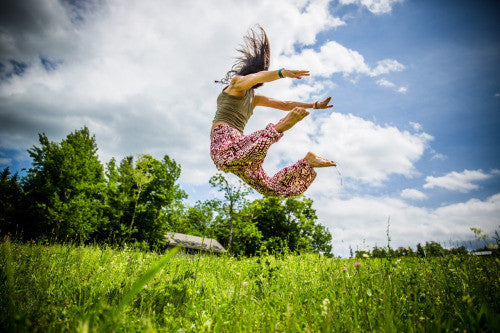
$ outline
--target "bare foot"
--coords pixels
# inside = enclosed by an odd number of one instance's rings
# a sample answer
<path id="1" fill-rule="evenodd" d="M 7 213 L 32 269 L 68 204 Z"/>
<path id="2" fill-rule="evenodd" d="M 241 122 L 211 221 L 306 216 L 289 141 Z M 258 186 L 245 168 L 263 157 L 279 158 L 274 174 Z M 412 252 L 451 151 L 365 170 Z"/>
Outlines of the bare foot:
<path id="1" fill-rule="evenodd" d="M 336 166 L 336 163 L 327 159 L 320 157 L 315 154 L 309 151 L 304 159 L 313 167 L 327 167 Z"/>
<path id="2" fill-rule="evenodd" d="M 297 107 L 292 110 L 274 126 L 277 131 L 279 132 L 283 132 L 291 128 L 298 122 L 308 115 L 309 113 L 310 112 L 305 109 L 300 107 Z"/>

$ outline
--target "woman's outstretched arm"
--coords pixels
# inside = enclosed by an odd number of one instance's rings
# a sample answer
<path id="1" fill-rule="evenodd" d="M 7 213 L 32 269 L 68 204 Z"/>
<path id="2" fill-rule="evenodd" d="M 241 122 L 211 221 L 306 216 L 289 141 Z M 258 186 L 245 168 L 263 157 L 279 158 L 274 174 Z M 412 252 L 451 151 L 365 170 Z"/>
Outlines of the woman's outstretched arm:
<path id="1" fill-rule="evenodd" d="M 245 92 L 247 90 L 260 83 L 270 82 L 275 80 L 280 79 L 279 70 L 274 71 L 263 71 L 243 76 L 235 76 L 231 81 L 229 86 L 226 90 L 227 93 L 238 95 Z M 292 70 L 282 69 L 281 73 L 283 77 L 288 77 L 293 78 L 300 79 L 304 76 L 309 76 L 309 71 L 301 70 Z"/>
<path id="2" fill-rule="evenodd" d="M 334 106 L 329 104 L 331 97 L 326 98 L 324 101 L 320 102 L 307 103 L 303 102 L 286 101 L 282 101 L 265 96 L 261 95 L 256 95 L 254 98 L 254 106 L 263 106 L 277 109 L 287 111 L 294 109 L 295 107 L 308 108 L 324 109 L 333 107 Z"/>

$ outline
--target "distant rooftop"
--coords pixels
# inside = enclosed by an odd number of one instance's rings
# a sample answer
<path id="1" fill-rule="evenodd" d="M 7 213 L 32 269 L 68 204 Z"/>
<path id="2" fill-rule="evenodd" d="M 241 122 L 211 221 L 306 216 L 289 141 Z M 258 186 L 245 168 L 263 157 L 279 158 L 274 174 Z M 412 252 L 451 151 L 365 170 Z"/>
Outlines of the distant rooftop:
<path id="1" fill-rule="evenodd" d="M 211 252 L 225 253 L 226 251 L 222 245 L 218 241 L 214 239 L 195 236 L 184 234 L 171 232 L 166 234 L 166 239 L 169 244 L 173 246 L 181 245 L 181 247 L 200 250 Z"/>
<path id="2" fill-rule="evenodd" d="M 479 256 L 483 255 L 484 256 L 488 256 L 492 255 L 492 251 L 476 251 L 472 252 L 473 255 L 477 255 Z"/>

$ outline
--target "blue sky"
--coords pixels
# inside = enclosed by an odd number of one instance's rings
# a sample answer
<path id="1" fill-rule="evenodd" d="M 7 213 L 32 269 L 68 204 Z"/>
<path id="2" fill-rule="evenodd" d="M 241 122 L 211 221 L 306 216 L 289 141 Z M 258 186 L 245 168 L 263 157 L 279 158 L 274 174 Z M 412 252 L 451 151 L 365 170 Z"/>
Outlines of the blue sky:
<path id="1" fill-rule="evenodd" d="M 188 204 L 217 195 L 210 188 L 207 181 L 216 171 L 208 155 L 208 133 L 220 87 L 212 81 L 223 77 L 232 64 L 235 51 L 247 29 L 259 23 L 267 30 L 272 50 L 271 68 L 311 69 L 311 77 L 302 81 L 282 80 L 264 86 L 258 93 L 281 99 L 312 101 L 332 95 L 335 108 L 314 112 L 271 148 L 264 166 L 270 174 L 296 161 L 310 149 L 337 161 L 342 172 L 342 187 L 336 170 L 320 170 L 316 181 L 305 194 L 314 200 L 320 222 L 328 227 L 334 236 L 334 253 L 346 255 L 350 246 L 355 248 L 386 244 L 386 223 L 390 216 L 393 246 L 413 246 L 424 241 L 466 241 L 474 237 L 469 227 L 479 227 L 489 233 L 500 227 L 500 156 L 499 152 L 500 72 L 499 6 L 493 1 L 303 0 L 250 1 L 222 0 L 217 7 L 208 2 L 192 1 L 73 1 L 6 1 L 0 16 L 0 166 L 18 170 L 30 164 L 26 149 L 37 143 L 37 132 L 45 132 L 54 142 L 86 124 L 97 137 L 101 161 L 149 152 L 158 159 L 167 154 L 182 165 L 181 185 L 189 194 Z M 283 112 L 257 108 L 245 131 L 257 130 L 282 118 Z"/>
<path id="2" fill-rule="evenodd" d="M 371 82 L 361 83 L 354 87 L 345 84 L 335 97 L 338 112 L 350 112 L 364 118 L 376 117 L 377 122 L 393 124 L 403 128 L 409 121 L 421 124 L 425 131 L 433 136 L 432 149 L 445 158 L 434 158 L 429 154 L 416 163 L 416 167 L 424 174 L 438 175 L 460 169 L 474 170 L 479 169 L 488 170 L 498 168 L 500 157 L 498 146 L 500 139 L 499 125 L 500 99 L 498 95 L 500 73 L 499 58 L 500 42 L 499 38 L 500 24 L 498 8 L 491 2 L 480 2 L 472 4 L 466 1 L 407 1 L 393 7 L 390 15 L 373 15 L 367 10 L 358 11 L 356 17 L 335 31 L 319 35 L 324 40 L 335 40 L 362 53 L 367 62 L 389 56 L 406 65 L 406 70 L 392 75 L 393 80 L 409 87 L 408 91 L 403 95 L 385 91 L 384 87 L 373 86 Z M 497 193 L 500 184 L 497 177 L 482 185 L 483 189 L 475 195 L 482 198 Z M 442 200 L 446 200 L 450 193 L 433 193 L 437 198 L 428 205 L 440 205 Z M 453 199 L 466 199 L 468 194 L 454 194 Z M 348 15 L 352 7 L 340 8 Z"/>

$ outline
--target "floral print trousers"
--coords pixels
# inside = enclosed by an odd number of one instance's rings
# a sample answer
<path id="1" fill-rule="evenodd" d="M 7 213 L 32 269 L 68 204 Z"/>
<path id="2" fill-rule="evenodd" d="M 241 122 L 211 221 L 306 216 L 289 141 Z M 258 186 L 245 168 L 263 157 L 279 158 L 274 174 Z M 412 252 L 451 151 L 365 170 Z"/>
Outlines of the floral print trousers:
<path id="1" fill-rule="evenodd" d="M 260 130 L 248 135 L 243 135 L 237 130 L 226 124 L 221 124 L 214 128 L 211 133 L 211 146 L 210 151 L 212 159 L 219 170 L 233 173 L 260 193 L 267 196 L 288 197 L 296 196 L 302 194 L 310 185 L 316 177 L 316 173 L 313 167 L 303 159 L 291 166 L 286 167 L 278 172 L 273 177 L 269 177 L 263 169 L 262 165 L 270 145 L 278 141 L 284 134 L 276 131 L 273 124 L 269 124 L 265 129 Z"/>

